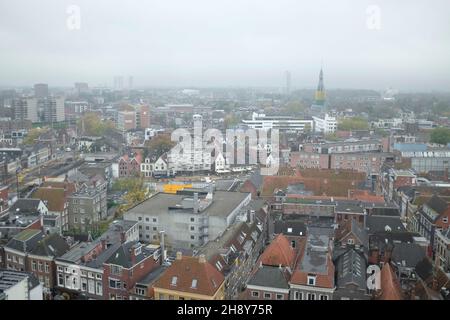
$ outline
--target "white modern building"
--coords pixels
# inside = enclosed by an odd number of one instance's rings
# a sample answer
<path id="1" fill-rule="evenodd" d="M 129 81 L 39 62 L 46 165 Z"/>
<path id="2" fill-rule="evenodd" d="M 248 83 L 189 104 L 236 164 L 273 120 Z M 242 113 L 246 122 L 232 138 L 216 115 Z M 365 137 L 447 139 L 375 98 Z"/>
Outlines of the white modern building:
<path id="1" fill-rule="evenodd" d="M 292 117 L 284 116 L 267 116 L 264 114 L 253 113 L 251 120 L 242 120 L 242 122 L 250 128 L 255 129 L 276 129 L 281 130 L 304 131 L 313 128 L 313 120 L 297 119 Z"/>
<path id="2" fill-rule="evenodd" d="M 323 133 L 325 134 L 332 133 L 336 132 L 337 128 L 337 122 L 336 118 L 331 116 L 327 114 L 326 113 L 323 117 L 315 116 L 313 116 L 314 126 L 314 131 L 318 133 Z"/>
<path id="3" fill-rule="evenodd" d="M 43 287 L 36 278 L 31 274 L 25 272 L 0 269 L 0 300 L 43 300 Z"/>

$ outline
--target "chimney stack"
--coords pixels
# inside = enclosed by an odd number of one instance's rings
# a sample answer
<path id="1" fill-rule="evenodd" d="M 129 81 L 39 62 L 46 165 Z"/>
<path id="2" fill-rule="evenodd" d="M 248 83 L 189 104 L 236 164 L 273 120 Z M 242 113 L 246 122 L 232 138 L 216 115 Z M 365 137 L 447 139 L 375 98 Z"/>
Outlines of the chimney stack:
<path id="1" fill-rule="evenodd" d="M 176 254 L 176 260 L 182 260 L 182 252 L 178 251 Z"/>
<path id="2" fill-rule="evenodd" d="M 134 246 L 129 249 L 130 251 L 131 264 L 133 267 L 136 263 L 136 259 L 135 250 Z"/>
<path id="3" fill-rule="evenodd" d="M 161 264 L 163 264 L 165 262 L 166 258 L 165 243 L 165 239 L 164 237 L 165 231 L 160 231 L 160 241 L 161 255 L 162 259 L 161 260 Z"/>
<path id="4" fill-rule="evenodd" d="M 202 255 L 199 255 L 199 263 L 206 263 L 206 258 L 204 254 L 200 254 Z"/>
<path id="5" fill-rule="evenodd" d="M 101 240 L 102 251 L 105 250 L 106 250 L 106 241 L 103 237 Z"/>

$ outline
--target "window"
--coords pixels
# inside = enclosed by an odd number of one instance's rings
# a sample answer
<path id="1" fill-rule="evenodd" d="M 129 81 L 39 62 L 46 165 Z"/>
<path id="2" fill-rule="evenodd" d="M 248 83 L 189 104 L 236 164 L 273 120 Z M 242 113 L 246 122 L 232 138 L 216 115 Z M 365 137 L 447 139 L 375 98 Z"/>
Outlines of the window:
<path id="1" fill-rule="evenodd" d="M 88 281 L 88 292 L 91 294 L 95 294 L 95 281 L 90 279 Z"/>
<path id="2" fill-rule="evenodd" d="M 158 219 L 154 218 L 152 219 L 153 223 L 156 223 L 158 221 L 156 220 Z"/>
<path id="3" fill-rule="evenodd" d="M 259 292 L 257 291 L 252 291 L 252 297 L 258 298 L 259 296 Z"/>
<path id="4" fill-rule="evenodd" d="M 191 284 L 191 288 L 192 288 L 196 289 L 197 287 L 197 279 L 193 279 Z"/>
<path id="5" fill-rule="evenodd" d="M 45 273 L 49 273 L 49 266 L 48 262 L 45 262 Z"/>
<path id="6" fill-rule="evenodd" d="M 303 300 L 303 293 L 301 292 L 296 291 L 294 294 L 294 300 Z"/>
<path id="7" fill-rule="evenodd" d="M 291 242 L 291 246 L 292 248 L 296 248 L 296 244 L 295 240 L 292 240 Z"/>
<path id="8" fill-rule="evenodd" d="M 448 217 L 445 217 L 442 219 L 443 223 L 448 223 Z"/>
<path id="9" fill-rule="evenodd" d="M 87 279 L 85 278 L 81 278 L 81 290 L 83 291 L 87 291 Z"/>
<path id="10" fill-rule="evenodd" d="M 190 238 L 191 240 L 195 240 L 195 236 L 193 235 L 191 235 Z"/>
<path id="11" fill-rule="evenodd" d="M 174 296 L 170 295 L 169 296 L 169 300 L 174 300 Z"/>
<path id="12" fill-rule="evenodd" d="M 153 227 L 153 231 L 157 231 L 157 227 Z"/>
<path id="13" fill-rule="evenodd" d="M 177 276 L 173 276 L 171 281 L 171 285 L 174 286 L 178 285 L 177 284 L 177 280 L 178 280 Z"/>
<path id="14" fill-rule="evenodd" d="M 315 276 L 308 276 L 308 285 L 313 286 L 315 286 L 316 278 Z"/>
<path id="15" fill-rule="evenodd" d="M 264 295 L 264 299 L 271 299 L 271 295 L 272 297 L 271 293 L 266 293 L 265 291 Z"/>
<path id="16" fill-rule="evenodd" d="M 18 260 L 19 264 L 23 264 L 24 261 L 22 257 L 19 257 Z"/>
<path id="17" fill-rule="evenodd" d="M 138 221 L 142 221 L 142 217 L 139 216 L 138 219 Z"/>
<path id="18" fill-rule="evenodd" d="M 315 300 L 316 296 L 314 293 L 308 293 L 307 296 L 307 300 Z"/>
<path id="19" fill-rule="evenodd" d="M 195 226 L 190 226 L 190 231 L 195 231 Z"/>
<path id="20" fill-rule="evenodd" d="M 147 222 L 149 222 L 150 218 L 149 220 L 149 217 L 146 217 L 145 220 Z"/>
<path id="21" fill-rule="evenodd" d="M 320 295 L 320 300 L 328 300 L 328 296 L 326 295 Z"/>
<path id="22" fill-rule="evenodd" d="M 121 287 L 121 281 L 115 279 L 111 279 L 110 277 L 109 282 L 109 287 L 111 288 L 115 288 L 120 289 Z"/>
<path id="23" fill-rule="evenodd" d="M 64 287 L 64 278 L 62 274 L 60 273 L 58 273 L 58 286 Z"/>
<path id="24" fill-rule="evenodd" d="M 151 229 L 149 228 L 151 227 L 147 226 L 144 228 L 149 231 Z"/>
<path id="25" fill-rule="evenodd" d="M 220 271 L 221 271 L 223 267 L 220 261 L 217 261 L 216 264 L 217 269 Z"/>
<path id="26" fill-rule="evenodd" d="M 33 260 L 32 263 L 32 271 L 36 271 L 36 261 Z"/>
<path id="27" fill-rule="evenodd" d="M 190 220 L 191 222 L 195 222 L 195 218 L 193 217 L 191 217 Z"/>
<path id="28" fill-rule="evenodd" d="M 276 294 L 276 299 L 279 300 L 284 300 L 284 298 L 282 294 Z"/>
<path id="29" fill-rule="evenodd" d="M 354 240 L 351 238 L 350 237 L 347 241 L 347 244 L 352 245 L 354 244 Z"/>
<path id="30" fill-rule="evenodd" d="M 96 294 L 100 296 L 104 295 L 103 294 L 102 289 L 102 282 L 97 281 L 96 284 Z"/>
<path id="31" fill-rule="evenodd" d="M 142 288 L 135 288 L 135 293 L 138 295 L 144 296 L 145 294 L 145 290 Z"/>
<path id="32" fill-rule="evenodd" d="M 43 265 L 41 261 L 39 261 L 38 264 L 38 271 L 41 272 L 43 271 Z"/>
<path id="33" fill-rule="evenodd" d="M 122 271 L 122 267 L 117 265 L 111 265 L 111 274 L 116 275 L 121 275 Z M 94 274 L 90 273 L 89 277 L 93 277 L 93 275 Z"/>
<path id="34" fill-rule="evenodd" d="M 12 261 L 12 258 L 10 254 L 7 254 L 7 259 L 8 261 Z"/>

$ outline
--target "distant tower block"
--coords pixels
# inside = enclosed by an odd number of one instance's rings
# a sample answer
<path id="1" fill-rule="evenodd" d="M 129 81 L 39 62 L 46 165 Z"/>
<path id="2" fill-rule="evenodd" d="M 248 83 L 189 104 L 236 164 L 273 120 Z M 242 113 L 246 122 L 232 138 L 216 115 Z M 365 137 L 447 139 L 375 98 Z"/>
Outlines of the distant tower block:
<path id="1" fill-rule="evenodd" d="M 289 95 L 291 91 L 291 73 L 288 71 L 287 70 L 285 74 L 286 78 L 286 86 L 285 91 L 286 89 L 286 94 Z"/>
<path id="2" fill-rule="evenodd" d="M 320 71 L 318 87 L 315 93 L 315 105 L 325 105 L 326 97 L 323 79 L 323 70 L 321 69 Z"/>
<path id="3" fill-rule="evenodd" d="M 133 88 L 133 84 L 134 80 L 133 76 L 130 76 L 128 80 L 128 88 L 131 89 Z"/>

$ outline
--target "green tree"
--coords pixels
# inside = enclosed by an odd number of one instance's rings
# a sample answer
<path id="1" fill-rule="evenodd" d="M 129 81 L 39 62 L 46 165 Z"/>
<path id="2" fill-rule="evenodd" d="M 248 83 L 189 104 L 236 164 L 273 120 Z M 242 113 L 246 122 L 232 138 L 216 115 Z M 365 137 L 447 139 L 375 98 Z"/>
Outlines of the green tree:
<path id="1" fill-rule="evenodd" d="M 106 130 L 111 129 L 115 127 L 114 123 L 110 120 L 103 121 L 100 116 L 96 113 L 91 112 L 85 114 L 78 122 L 78 127 L 83 134 L 91 136 L 102 136 Z"/>
<path id="2" fill-rule="evenodd" d="M 35 143 L 36 141 L 40 136 L 42 134 L 46 132 L 47 132 L 48 128 L 33 128 L 28 132 L 26 137 L 25 138 L 23 143 L 26 145 L 31 145 Z"/>
<path id="3" fill-rule="evenodd" d="M 290 114 L 297 114 L 305 111 L 306 110 L 306 106 L 300 101 L 291 101 L 287 103 L 285 107 L 286 112 Z"/>
<path id="4" fill-rule="evenodd" d="M 341 130 L 347 131 L 356 130 L 365 130 L 369 128 L 369 125 L 367 121 L 363 118 L 358 117 L 354 117 L 352 118 L 345 118 L 338 121 L 338 129 Z"/>
<path id="5" fill-rule="evenodd" d="M 450 143 L 450 128 L 446 128 L 440 127 L 442 128 L 437 128 L 432 130 L 430 137 L 430 141 L 433 143 L 444 144 L 444 145 Z"/>
<path id="6" fill-rule="evenodd" d="M 144 157 L 148 157 L 156 159 L 163 155 L 164 153 L 168 152 L 174 147 L 176 143 L 172 141 L 171 140 L 169 136 L 165 135 L 158 135 L 152 139 L 146 144 L 146 148 L 144 153 Z"/>

